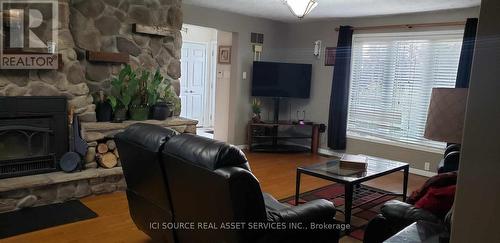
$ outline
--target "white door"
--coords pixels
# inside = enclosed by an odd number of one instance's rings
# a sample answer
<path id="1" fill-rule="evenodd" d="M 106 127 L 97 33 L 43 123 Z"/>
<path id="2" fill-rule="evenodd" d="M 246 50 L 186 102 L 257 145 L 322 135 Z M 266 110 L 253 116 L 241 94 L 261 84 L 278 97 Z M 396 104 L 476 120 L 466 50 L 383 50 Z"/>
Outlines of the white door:
<path id="1" fill-rule="evenodd" d="M 204 97 L 205 85 L 207 77 L 207 72 L 206 68 L 207 64 L 207 46 L 203 44 L 184 42 L 182 47 L 181 70 L 182 70 L 180 95 L 182 107 L 181 112 L 181 116 L 192 119 L 198 120 L 200 124 L 204 124 Z"/>

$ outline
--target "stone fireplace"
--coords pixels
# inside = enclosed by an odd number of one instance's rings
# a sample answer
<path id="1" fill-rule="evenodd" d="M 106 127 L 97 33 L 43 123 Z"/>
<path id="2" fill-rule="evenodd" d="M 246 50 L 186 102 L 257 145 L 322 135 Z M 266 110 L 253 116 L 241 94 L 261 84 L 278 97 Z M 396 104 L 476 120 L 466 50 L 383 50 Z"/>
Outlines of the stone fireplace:
<path id="1" fill-rule="evenodd" d="M 114 135 L 135 122 L 130 120 L 123 123 L 97 123 L 93 95 L 99 91 L 108 91 L 110 87 L 110 80 L 118 74 L 124 63 L 100 61 L 91 61 L 87 56 L 88 52 L 126 54 L 132 68 L 142 68 L 152 71 L 159 69 L 162 75 L 170 79 L 175 92 L 179 95 L 180 62 L 182 39 L 180 31 L 182 24 L 181 0 L 149 0 L 145 1 L 125 0 L 58 0 L 57 2 L 59 10 L 57 51 L 62 62 L 58 70 L 1 70 L 0 75 L 0 212 L 15 210 L 25 207 L 43 205 L 93 195 L 123 190 L 126 186 L 119 162 L 116 167 L 105 169 L 96 162 L 96 148 L 98 144 L 112 141 Z M 70 130 L 67 114 L 68 109 L 73 110 L 81 123 L 80 135 L 89 148 L 86 155 L 82 159 L 82 170 L 72 173 L 59 172 L 57 163 L 62 155 L 69 150 Z M 172 128 L 180 132 L 195 133 L 197 121 L 178 117 L 180 110 L 176 110 L 173 117 L 163 121 L 144 121 L 144 122 Z M 146 26 L 169 28 L 168 34 L 159 35 L 138 33 L 133 30 L 134 23 Z M 33 110 L 24 110 L 12 111 L 20 107 L 12 105 L 30 101 L 37 101 L 26 106 Z M 53 109 L 45 109 L 45 105 L 59 99 L 66 99 Z M 29 163 L 31 158 L 31 172 L 18 172 L 25 169 L 19 162 Z M 50 33 L 50 25 L 41 25 L 37 33 Z"/>

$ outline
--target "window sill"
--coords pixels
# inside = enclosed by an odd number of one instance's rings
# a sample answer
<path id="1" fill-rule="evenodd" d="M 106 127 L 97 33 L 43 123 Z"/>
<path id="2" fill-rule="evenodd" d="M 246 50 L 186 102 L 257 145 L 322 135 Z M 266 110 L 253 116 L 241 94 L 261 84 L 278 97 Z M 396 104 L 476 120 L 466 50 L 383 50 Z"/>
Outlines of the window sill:
<path id="1" fill-rule="evenodd" d="M 420 151 L 428 152 L 433 153 L 440 154 L 444 154 L 445 149 L 444 148 L 442 149 L 431 147 L 426 146 L 409 144 L 405 143 L 392 141 L 384 139 L 374 137 L 370 136 L 366 136 L 349 134 L 348 133 L 347 138 L 369 142 L 381 144 L 393 146 Z"/>

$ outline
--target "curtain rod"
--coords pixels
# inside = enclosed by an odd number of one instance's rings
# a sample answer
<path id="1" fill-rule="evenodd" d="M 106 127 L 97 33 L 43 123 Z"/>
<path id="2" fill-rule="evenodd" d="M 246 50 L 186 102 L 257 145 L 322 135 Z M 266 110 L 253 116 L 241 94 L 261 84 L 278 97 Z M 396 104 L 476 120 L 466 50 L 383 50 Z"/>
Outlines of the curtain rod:
<path id="1" fill-rule="evenodd" d="M 432 27 L 436 27 L 457 26 L 464 26 L 466 22 L 464 21 L 457 21 L 455 22 L 451 22 L 431 23 L 411 24 L 393 25 L 372 26 L 360 27 L 353 27 L 353 31 L 366 30 L 389 29 L 401 29 L 401 28 L 406 29 L 419 28 Z M 339 31 L 339 27 L 335 28 L 335 31 Z"/>

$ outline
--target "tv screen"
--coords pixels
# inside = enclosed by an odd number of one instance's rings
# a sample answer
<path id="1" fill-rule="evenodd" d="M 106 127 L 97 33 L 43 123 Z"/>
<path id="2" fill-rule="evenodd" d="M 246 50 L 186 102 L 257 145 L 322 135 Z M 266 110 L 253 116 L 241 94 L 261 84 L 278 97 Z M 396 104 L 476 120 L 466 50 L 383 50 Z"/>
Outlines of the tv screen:
<path id="1" fill-rule="evenodd" d="M 310 89 L 312 66 L 311 64 L 298 64 L 269 62 L 254 62 L 253 67 L 252 90 L 252 96 L 281 97 L 309 98 L 310 94 Z"/>

